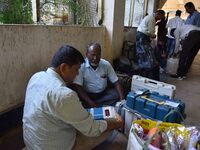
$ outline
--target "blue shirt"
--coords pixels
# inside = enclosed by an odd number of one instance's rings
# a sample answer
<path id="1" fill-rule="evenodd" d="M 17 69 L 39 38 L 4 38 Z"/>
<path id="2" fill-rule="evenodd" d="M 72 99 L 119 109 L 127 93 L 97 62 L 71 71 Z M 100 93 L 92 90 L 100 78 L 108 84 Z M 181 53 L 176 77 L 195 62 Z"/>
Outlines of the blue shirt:
<path id="1" fill-rule="evenodd" d="M 200 13 L 197 11 L 194 12 L 188 16 L 188 17 L 185 22 L 185 24 L 189 24 L 194 25 L 200 27 Z"/>
<path id="2" fill-rule="evenodd" d="M 101 59 L 98 66 L 95 71 L 92 67 L 91 67 L 87 58 L 85 59 L 85 63 L 82 64 L 80 69 L 79 72 L 78 76 L 75 78 L 74 83 L 78 84 L 79 85 L 83 86 L 83 87 L 87 92 L 94 93 L 99 93 L 105 90 L 107 86 L 107 82 L 108 80 L 114 83 L 118 80 L 118 78 L 113 68 L 109 62 L 103 59 Z"/>

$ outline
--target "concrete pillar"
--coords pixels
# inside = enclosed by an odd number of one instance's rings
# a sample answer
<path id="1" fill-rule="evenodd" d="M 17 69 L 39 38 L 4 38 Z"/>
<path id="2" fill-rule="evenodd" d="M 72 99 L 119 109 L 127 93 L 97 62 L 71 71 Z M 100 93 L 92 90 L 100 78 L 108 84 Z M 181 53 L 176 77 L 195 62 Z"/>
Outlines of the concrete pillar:
<path id="1" fill-rule="evenodd" d="M 121 52 L 123 44 L 123 39 L 124 21 L 125 3 L 125 1 L 123 0 L 105 0 L 103 1 L 104 11 L 104 18 L 103 25 L 106 26 L 106 31 L 105 44 L 104 51 L 107 51 L 107 53 L 110 57 L 111 56 L 109 61 L 112 62 L 112 58 L 113 59 L 121 55 Z"/>

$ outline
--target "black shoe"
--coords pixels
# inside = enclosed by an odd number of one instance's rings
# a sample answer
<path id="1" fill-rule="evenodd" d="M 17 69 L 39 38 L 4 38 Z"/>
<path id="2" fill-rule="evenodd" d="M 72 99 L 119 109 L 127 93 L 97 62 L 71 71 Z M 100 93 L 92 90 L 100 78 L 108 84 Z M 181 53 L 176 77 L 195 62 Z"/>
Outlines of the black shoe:
<path id="1" fill-rule="evenodd" d="M 180 76 L 176 75 L 170 75 L 170 77 L 174 78 L 178 78 Z"/>

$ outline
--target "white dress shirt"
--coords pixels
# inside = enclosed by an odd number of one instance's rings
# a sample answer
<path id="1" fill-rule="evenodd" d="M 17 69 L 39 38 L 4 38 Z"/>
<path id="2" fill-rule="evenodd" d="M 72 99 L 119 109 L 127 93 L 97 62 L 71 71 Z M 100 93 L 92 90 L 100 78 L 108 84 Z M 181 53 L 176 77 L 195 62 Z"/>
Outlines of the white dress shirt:
<path id="1" fill-rule="evenodd" d="M 168 24 L 167 22 L 166 28 L 168 28 L 168 35 L 166 35 L 170 38 L 173 38 L 174 40 L 174 37 L 170 35 L 171 29 L 176 28 L 178 28 L 184 24 L 184 20 L 182 19 L 178 16 L 175 17 L 171 19 L 169 19 Z"/>
<path id="2" fill-rule="evenodd" d="M 80 70 L 79 68 L 79 73 L 77 77 L 75 78 L 74 83 L 78 84 L 79 85 L 83 86 L 84 89 L 88 92 L 94 93 L 98 93 L 102 92 L 106 89 L 107 85 L 107 81 L 109 80 L 113 83 L 115 83 L 118 79 L 118 78 L 113 68 L 109 62 L 103 59 L 101 59 L 98 66 L 95 71 L 92 67 L 91 67 L 87 58 L 85 59 L 85 63 L 82 64 Z"/>
<path id="3" fill-rule="evenodd" d="M 181 26 L 174 31 L 175 43 L 175 51 L 173 52 L 177 53 L 179 50 L 180 40 L 183 40 L 188 36 L 189 32 L 193 31 L 194 30 L 200 30 L 200 27 L 195 26 L 193 25 L 185 24 Z"/>
<path id="4" fill-rule="evenodd" d="M 26 93 L 24 110 L 23 119 L 23 131 L 24 141 L 28 150 L 69 150 L 73 147 L 76 137 L 76 132 L 79 131 L 83 134 L 87 136 L 99 136 L 102 132 L 106 130 L 107 126 L 106 121 L 94 121 L 91 116 L 82 106 L 76 93 L 67 87 L 63 79 L 56 72 L 49 68 L 45 73 L 45 71 L 34 74 L 30 80 L 28 84 Z"/>
<path id="5" fill-rule="evenodd" d="M 149 37 L 154 37 L 155 35 L 155 25 L 156 21 L 155 23 L 155 18 L 154 14 L 146 16 L 145 16 L 141 23 L 140 24 L 137 29 L 137 31 L 144 33 L 146 35 L 151 36 Z"/>

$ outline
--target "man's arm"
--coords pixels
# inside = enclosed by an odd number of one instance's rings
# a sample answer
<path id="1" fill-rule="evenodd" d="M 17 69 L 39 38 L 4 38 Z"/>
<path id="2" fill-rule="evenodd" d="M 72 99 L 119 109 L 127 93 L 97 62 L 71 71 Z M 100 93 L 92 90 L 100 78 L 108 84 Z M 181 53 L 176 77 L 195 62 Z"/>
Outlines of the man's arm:
<path id="1" fill-rule="evenodd" d="M 123 88 L 122 87 L 118 79 L 114 84 L 117 91 L 118 91 L 120 98 L 120 100 L 124 100 L 125 99 L 124 94 Z"/>
<path id="2" fill-rule="evenodd" d="M 86 92 L 83 87 L 77 84 L 73 83 L 71 86 L 72 89 L 76 91 L 80 98 L 86 102 L 89 106 L 93 107 L 97 107 L 99 105 L 91 99 Z"/>

